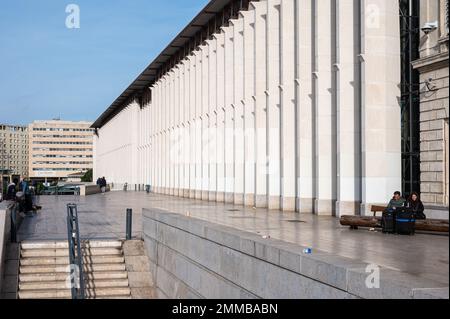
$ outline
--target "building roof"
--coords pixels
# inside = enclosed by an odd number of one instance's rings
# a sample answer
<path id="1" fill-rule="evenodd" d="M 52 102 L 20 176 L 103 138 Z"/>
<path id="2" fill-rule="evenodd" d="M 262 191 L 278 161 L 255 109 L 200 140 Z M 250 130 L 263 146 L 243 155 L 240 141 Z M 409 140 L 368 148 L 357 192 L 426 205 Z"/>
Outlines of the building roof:
<path id="1" fill-rule="evenodd" d="M 212 34 L 211 30 L 215 31 L 231 17 L 244 7 L 248 7 L 250 0 L 211 0 L 205 7 L 179 34 L 128 87 L 107 109 L 95 122 L 91 128 L 101 128 L 107 123 L 125 107 L 128 101 L 137 95 L 142 94 L 156 82 L 168 69 L 168 65 L 174 66 L 173 61 L 179 61 L 181 56 L 185 56 Z M 212 22 L 214 25 L 210 28 Z"/>

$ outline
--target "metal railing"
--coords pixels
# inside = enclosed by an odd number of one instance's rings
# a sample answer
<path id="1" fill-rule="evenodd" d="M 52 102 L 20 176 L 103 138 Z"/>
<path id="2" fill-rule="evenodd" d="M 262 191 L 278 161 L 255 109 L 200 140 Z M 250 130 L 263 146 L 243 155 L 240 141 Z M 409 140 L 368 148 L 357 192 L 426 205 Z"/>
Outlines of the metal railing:
<path id="1" fill-rule="evenodd" d="M 67 204 L 67 216 L 68 238 L 69 257 L 70 267 L 70 282 L 72 297 L 72 299 L 85 299 L 84 271 L 83 266 L 83 258 L 80 237 L 79 232 L 78 213 L 76 204 Z"/>

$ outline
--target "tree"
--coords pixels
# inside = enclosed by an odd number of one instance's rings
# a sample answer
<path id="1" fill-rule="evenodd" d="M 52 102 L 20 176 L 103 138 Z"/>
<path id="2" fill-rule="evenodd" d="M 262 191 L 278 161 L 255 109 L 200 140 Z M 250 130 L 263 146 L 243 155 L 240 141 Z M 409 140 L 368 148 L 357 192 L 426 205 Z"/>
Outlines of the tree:
<path id="1" fill-rule="evenodd" d="M 93 170 L 91 169 L 89 169 L 81 179 L 82 182 L 92 182 L 93 180 Z"/>

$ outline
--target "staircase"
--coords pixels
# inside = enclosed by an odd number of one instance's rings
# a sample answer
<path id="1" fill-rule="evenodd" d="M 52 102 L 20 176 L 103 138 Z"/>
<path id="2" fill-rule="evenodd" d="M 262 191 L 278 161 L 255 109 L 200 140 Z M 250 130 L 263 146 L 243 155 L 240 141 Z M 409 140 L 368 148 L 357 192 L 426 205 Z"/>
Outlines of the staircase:
<path id="1" fill-rule="evenodd" d="M 68 242 L 23 242 L 20 247 L 20 255 L 18 299 L 71 299 L 71 291 L 66 282 L 70 271 L 69 267 Z M 121 241 L 85 241 L 82 248 L 86 299 L 132 299 Z"/>

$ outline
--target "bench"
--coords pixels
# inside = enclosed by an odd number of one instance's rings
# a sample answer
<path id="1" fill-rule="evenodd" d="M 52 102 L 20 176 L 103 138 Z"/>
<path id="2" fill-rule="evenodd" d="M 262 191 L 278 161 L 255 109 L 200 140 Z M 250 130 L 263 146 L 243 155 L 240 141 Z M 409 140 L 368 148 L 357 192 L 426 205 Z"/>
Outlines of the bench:
<path id="1" fill-rule="evenodd" d="M 380 212 L 382 213 L 383 212 L 388 208 L 385 206 L 372 205 L 371 208 L 371 212 L 372 212 L 374 217 L 376 217 L 377 213 Z"/>

